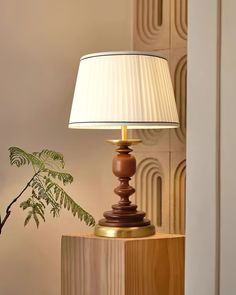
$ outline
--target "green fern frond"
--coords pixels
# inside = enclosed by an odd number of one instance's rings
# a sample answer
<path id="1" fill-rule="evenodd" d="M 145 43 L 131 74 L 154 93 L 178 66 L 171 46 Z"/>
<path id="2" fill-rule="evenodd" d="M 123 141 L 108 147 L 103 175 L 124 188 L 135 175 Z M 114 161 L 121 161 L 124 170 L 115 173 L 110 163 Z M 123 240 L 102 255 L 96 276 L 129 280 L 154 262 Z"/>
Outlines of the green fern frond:
<path id="1" fill-rule="evenodd" d="M 25 201 L 21 202 L 20 207 L 24 210 L 30 207 L 31 207 L 31 199 L 30 198 Z"/>
<path id="2" fill-rule="evenodd" d="M 62 172 L 54 171 L 56 170 L 51 170 L 46 168 L 46 169 L 43 170 L 43 172 L 46 172 L 48 177 L 53 177 L 51 178 L 57 179 L 63 182 L 64 185 L 69 184 L 71 184 L 73 182 L 73 178 L 71 174 Z"/>
<path id="3" fill-rule="evenodd" d="M 29 212 L 24 222 L 24 226 L 26 226 L 29 222 L 32 216 L 32 212 Z"/>
<path id="4" fill-rule="evenodd" d="M 55 206 L 51 208 L 50 212 L 53 216 L 55 219 L 55 217 L 59 217 L 59 215 L 61 207 L 59 206 L 57 207 Z"/>
<path id="5" fill-rule="evenodd" d="M 40 152 L 34 152 L 33 154 L 39 158 L 46 164 L 50 166 L 51 164 L 55 165 L 55 163 L 58 163 L 60 167 L 60 168 L 64 168 L 65 164 L 63 154 L 60 153 L 52 150 L 45 149 Z"/>
<path id="6" fill-rule="evenodd" d="M 95 222 L 94 218 L 73 200 L 63 189 L 60 185 L 52 180 L 61 181 L 64 185 L 73 183 L 73 178 L 71 174 L 63 172 L 64 166 L 64 158 L 62 154 L 51 150 L 45 149 L 40 152 L 29 153 L 17 147 L 10 147 L 9 152 L 10 164 L 19 167 L 26 165 L 32 165 L 34 172 L 34 174 L 23 189 L 13 201 L 8 205 L 6 215 L 2 223 L 0 217 L 0 234 L 2 229 L 2 228 L 10 214 L 10 208 L 21 196 L 25 192 L 27 188 L 32 188 L 32 192 L 31 196 L 20 204 L 20 207 L 24 210 L 28 211 L 24 223 L 25 227 L 32 219 L 38 228 L 41 219 L 45 222 L 45 211 L 48 205 L 50 208 L 50 213 L 55 217 L 59 216 L 60 211 L 63 207 L 69 211 L 75 216 L 90 226 L 94 226 Z"/>
<path id="7" fill-rule="evenodd" d="M 53 190 L 55 196 L 55 200 L 59 202 L 61 206 L 62 206 L 69 211 L 71 211 L 73 215 L 78 217 L 81 221 L 84 221 L 87 225 L 91 226 L 95 226 L 95 221 L 93 217 L 80 206 L 55 182 L 51 181 L 51 179 L 47 178 L 47 191 L 50 190 L 48 189 Z"/>
<path id="8" fill-rule="evenodd" d="M 37 214 L 33 214 L 33 217 L 36 224 L 37 228 L 39 227 L 39 220 Z"/>
<path id="9" fill-rule="evenodd" d="M 59 210 L 61 209 L 59 203 L 57 203 L 51 191 L 49 190 L 48 189 L 45 180 L 45 178 L 42 182 L 38 177 L 31 182 L 30 186 L 31 186 L 33 190 L 33 194 L 32 195 L 38 200 L 36 201 L 42 202 L 42 200 L 45 201 L 46 205 L 50 205 L 49 204 L 53 207 L 59 208 Z"/>
<path id="10" fill-rule="evenodd" d="M 33 166 L 38 168 L 41 169 L 45 166 L 44 165 L 42 161 L 34 155 L 26 152 L 23 150 L 17 147 L 10 147 L 9 150 L 10 154 L 9 156 L 11 165 L 15 165 L 18 167 L 22 167 L 20 166 L 32 164 Z"/>
<path id="11" fill-rule="evenodd" d="M 20 206 L 23 210 L 30 209 L 32 210 L 28 211 L 28 214 L 25 220 L 24 225 L 25 226 L 28 224 L 32 217 L 33 217 L 37 227 L 39 226 L 39 220 L 38 216 L 40 216 L 45 223 L 45 216 L 44 218 L 45 210 L 45 206 L 42 202 L 35 199 L 36 196 L 35 191 L 28 199 L 20 204 Z"/>

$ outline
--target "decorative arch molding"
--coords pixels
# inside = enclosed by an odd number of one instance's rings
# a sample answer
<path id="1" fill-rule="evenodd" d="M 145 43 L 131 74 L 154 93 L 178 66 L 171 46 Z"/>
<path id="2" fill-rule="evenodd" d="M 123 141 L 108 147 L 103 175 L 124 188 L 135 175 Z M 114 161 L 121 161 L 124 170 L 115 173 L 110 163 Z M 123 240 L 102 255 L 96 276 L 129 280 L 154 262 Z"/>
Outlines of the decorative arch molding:
<path id="1" fill-rule="evenodd" d="M 165 130 L 133 130 L 132 134 L 141 139 L 143 144 L 138 147 L 136 151 L 138 158 L 142 160 L 137 169 L 137 173 L 134 179 L 136 183 L 136 192 L 135 196 L 137 205 L 142 209 L 146 211 L 148 216 L 157 227 L 159 231 L 169 232 L 184 233 L 185 227 L 185 184 L 186 180 L 185 161 L 182 160 L 186 157 L 185 147 L 186 139 L 186 94 L 187 58 L 186 54 L 187 50 L 187 20 L 188 0 L 134 0 L 133 46 L 135 50 L 146 51 L 153 51 L 163 55 L 168 59 L 170 68 L 180 122 L 180 128 L 169 131 Z"/>
<path id="2" fill-rule="evenodd" d="M 170 44 L 170 0 L 135 0 L 134 5 L 135 3 L 134 13 L 135 17 L 134 26 L 134 33 L 135 49 L 149 50 L 153 50 L 164 49 L 168 48 Z"/>
<path id="3" fill-rule="evenodd" d="M 179 116 L 180 124 L 180 128 L 175 129 L 176 136 L 177 136 L 179 140 L 183 143 L 185 142 L 186 134 L 186 106 L 187 86 L 187 57 L 185 54 L 178 62 L 175 69 L 174 76 L 174 88 L 176 100 L 177 109 Z"/>
<path id="4" fill-rule="evenodd" d="M 160 129 L 140 129 L 135 131 L 136 136 L 141 139 L 143 144 L 145 145 L 149 145 L 149 146 L 158 144 L 162 136 L 164 131 Z"/>
<path id="5" fill-rule="evenodd" d="M 186 41 L 187 39 L 187 15 L 188 5 L 187 0 L 175 0 L 175 6 L 174 10 L 175 16 L 174 22 L 176 30 L 177 33 L 180 38 Z"/>
<path id="6" fill-rule="evenodd" d="M 160 34 L 161 27 L 163 23 L 163 0 L 137 0 L 136 12 L 137 14 L 137 30 L 139 37 L 144 43 L 149 44 L 155 42 L 158 37 Z"/>
<path id="7" fill-rule="evenodd" d="M 173 184 L 173 196 L 172 205 L 173 223 L 173 227 L 172 232 L 177 234 L 184 234 L 185 232 L 185 218 L 186 196 L 186 160 L 184 160 L 180 162 L 176 168 L 174 175 Z"/>
<path id="8" fill-rule="evenodd" d="M 139 208 L 143 210 L 147 213 L 147 217 L 152 220 L 153 224 L 157 226 L 162 226 L 162 200 L 163 178 L 163 173 L 162 168 L 160 163 L 157 159 L 150 157 L 151 158 L 146 158 L 141 161 L 138 166 L 135 178 L 136 191 L 135 196 L 135 201 Z"/>

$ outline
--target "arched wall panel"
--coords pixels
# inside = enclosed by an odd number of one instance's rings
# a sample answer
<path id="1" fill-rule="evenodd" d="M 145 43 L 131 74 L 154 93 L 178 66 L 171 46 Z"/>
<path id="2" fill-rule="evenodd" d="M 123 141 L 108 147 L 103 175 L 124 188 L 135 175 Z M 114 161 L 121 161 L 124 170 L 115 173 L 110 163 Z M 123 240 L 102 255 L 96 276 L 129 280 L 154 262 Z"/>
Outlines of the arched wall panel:
<path id="1" fill-rule="evenodd" d="M 137 161 L 137 170 L 134 179 L 136 191 L 134 195 L 134 200 L 137 204 L 139 209 L 146 211 L 148 217 L 156 227 L 159 232 L 170 232 L 169 209 L 170 206 L 169 199 L 170 190 L 169 185 L 170 179 L 168 171 L 169 171 L 169 152 L 142 151 L 140 147 L 139 150 L 135 148 L 135 154 Z"/>
<path id="2" fill-rule="evenodd" d="M 152 158 L 145 158 L 138 164 L 135 179 L 136 177 L 136 186 L 135 201 L 138 206 L 147 213 L 148 218 L 150 218 L 155 225 L 161 227 L 162 225 L 162 196 L 163 198 L 162 185 L 164 178 L 163 171 L 160 163 L 158 159 Z"/>
<path id="3" fill-rule="evenodd" d="M 145 210 L 159 230 L 176 233 L 184 233 L 185 227 L 185 170 L 184 166 L 186 154 L 186 116 L 187 94 L 186 90 L 187 62 L 187 56 L 186 52 L 187 44 L 187 0 L 134 0 L 134 50 L 154 51 L 168 59 L 170 68 L 180 122 L 180 128 L 173 130 L 137 130 L 132 132 L 133 137 L 142 139 L 142 143 L 137 149 L 137 157 L 144 162 L 138 164 L 137 174 L 134 180 L 137 191 L 136 194 L 136 200 L 141 209 Z"/>
<path id="4" fill-rule="evenodd" d="M 170 0 L 136 0 L 134 10 L 134 30 L 135 34 L 134 43 L 134 48 L 140 50 L 150 50 L 165 49 L 169 48 L 170 42 L 170 16 L 169 12 L 170 4 Z"/>
<path id="5" fill-rule="evenodd" d="M 172 159 L 172 166 L 176 161 L 177 163 L 176 167 L 172 167 L 172 174 L 173 172 L 171 179 L 172 183 L 171 188 L 171 198 L 170 202 L 171 214 L 171 232 L 173 233 L 184 234 L 185 232 L 185 211 L 186 203 L 185 205 L 186 193 L 186 159 L 179 161 L 175 154 L 174 158 L 176 159 Z"/>
<path id="6" fill-rule="evenodd" d="M 187 19 L 188 1 L 186 0 L 171 0 L 171 47 L 174 48 L 181 48 L 186 47 L 187 37 Z"/>

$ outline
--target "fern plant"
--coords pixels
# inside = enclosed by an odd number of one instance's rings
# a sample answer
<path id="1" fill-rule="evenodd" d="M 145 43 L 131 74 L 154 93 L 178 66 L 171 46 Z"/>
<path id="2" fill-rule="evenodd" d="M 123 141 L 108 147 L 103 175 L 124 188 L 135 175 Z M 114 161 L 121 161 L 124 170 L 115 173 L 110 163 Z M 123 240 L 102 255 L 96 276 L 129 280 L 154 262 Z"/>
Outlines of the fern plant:
<path id="1" fill-rule="evenodd" d="M 29 194 L 26 200 L 23 201 L 19 204 L 22 209 L 27 211 L 27 215 L 24 222 L 25 227 L 32 219 L 38 228 L 40 221 L 45 221 L 45 211 L 48 206 L 51 214 L 55 217 L 59 216 L 60 210 L 64 208 L 71 212 L 75 216 L 90 226 L 94 226 L 95 222 L 94 218 L 73 200 L 67 192 L 63 189 L 62 184 L 64 186 L 73 182 L 73 177 L 68 173 L 64 172 L 64 168 L 65 164 L 63 154 L 51 150 L 45 149 L 40 152 L 29 153 L 17 147 L 10 147 L 9 150 L 10 164 L 20 167 L 30 164 L 33 170 L 33 175 L 22 190 L 12 201 L 7 207 L 3 219 L 0 215 L 0 234 L 2 233 L 2 229 L 10 215 L 12 205 L 18 201 L 24 193 L 28 190 Z"/>

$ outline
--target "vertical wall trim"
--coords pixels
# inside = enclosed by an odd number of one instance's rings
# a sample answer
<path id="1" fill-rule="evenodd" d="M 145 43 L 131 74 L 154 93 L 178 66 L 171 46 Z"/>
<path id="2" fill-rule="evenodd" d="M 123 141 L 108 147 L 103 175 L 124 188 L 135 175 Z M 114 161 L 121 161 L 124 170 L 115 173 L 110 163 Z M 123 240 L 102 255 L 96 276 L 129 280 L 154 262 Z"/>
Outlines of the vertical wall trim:
<path id="1" fill-rule="evenodd" d="M 190 0 L 189 3 L 189 25 L 188 48 L 188 102 L 187 107 L 188 111 L 187 122 L 187 183 L 186 214 L 187 218 L 186 229 L 186 258 L 185 289 L 187 295 L 218 295 L 219 257 L 219 188 L 218 180 L 219 176 L 219 130 L 217 130 L 219 125 L 219 74 L 220 58 L 219 39 L 219 1 Z"/>
<path id="2" fill-rule="evenodd" d="M 220 295 L 220 272 L 221 250 L 221 55 L 222 33 L 222 23 L 221 19 L 222 11 L 222 0 L 217 0 L 217 79 L 217 86 L 216 109 L 216 146 L 217 150 L 216 155 L 216 260 L 215 281 L 215 285 L 216 295 Z"/>

